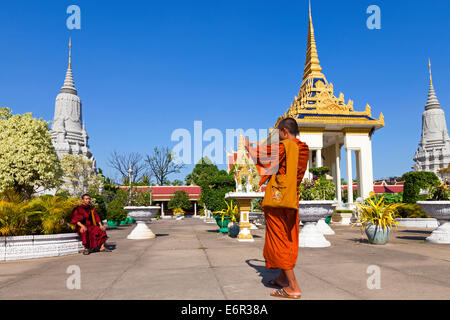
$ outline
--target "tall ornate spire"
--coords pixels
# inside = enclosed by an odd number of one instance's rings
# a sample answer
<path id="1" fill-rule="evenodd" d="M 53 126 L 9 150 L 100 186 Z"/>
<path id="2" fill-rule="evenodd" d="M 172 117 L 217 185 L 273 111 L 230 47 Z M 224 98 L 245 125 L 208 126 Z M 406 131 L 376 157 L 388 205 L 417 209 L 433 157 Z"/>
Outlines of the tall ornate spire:
<path id="1" fill-rule="evenodd" d="M 304 71 L 303 80 L 304 82 L 308 78 L 314 77 L 319 78 L 325 78 L 323 74 L 321 73 L 322 69 L 320 65 L 316 44 L 312 19 L 311 8 L 311 4 L 309 1 L 309 26 L 308 35 L 307 52 Z"/>
<path id="2" fill-rule="evenodd" d="M 431 62 L 429 58 L 429 69 L 430 85 L 429 89 L 428 98 L 425 108 L 425 110 L 436 109 L 440 109 L 440 104 L 437 98 L 434 88 L 432 80 L 431 66 Z"/>
<path id="3" fill-rule="evenodd" d="M 75 87 L 74 82 L 72 71 L 71 58 L 71 46 L 72 48 L 71 38 L 69 38 L 69 60 L 68 67 L 65 78 L 63 87 L 61 88 L 61 92 L 67 93 L 71 93 L 75 95 L 77 95 L 77 91 Z"/>

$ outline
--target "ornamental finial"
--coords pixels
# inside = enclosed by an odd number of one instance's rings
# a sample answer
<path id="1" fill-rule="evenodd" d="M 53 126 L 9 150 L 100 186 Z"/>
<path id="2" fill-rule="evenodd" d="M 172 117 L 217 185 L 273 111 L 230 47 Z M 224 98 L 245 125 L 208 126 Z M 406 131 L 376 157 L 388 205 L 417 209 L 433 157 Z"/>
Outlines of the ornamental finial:
<path id="1" fill-rule="evenodd" d="M 431 86 L 432 84 L 432 78 L 431 65 L 431 61 L 429 57 L 429 65 L 428 63 L 429 69 L 430 83 Z"/>
<path id="2" fill-rule="evenodd" d="M 303 80 L 307 79 L 311 75 L 317 76 L 321 78 L 324 78 L 323 74 L 321 74 L 322 69 L 319 61 L 314 32 L 313 21 L 312 23 L 311 4 L 309 0 L 309 28 L 308 33 L 307 52 L 304 71 Z"/>
<path id="3" fill-rule="evenodd" d="M 69 38 L 69 64 L 68 68 L 71 69 L 71 46 L 72 48 L 71 38 Z"/>

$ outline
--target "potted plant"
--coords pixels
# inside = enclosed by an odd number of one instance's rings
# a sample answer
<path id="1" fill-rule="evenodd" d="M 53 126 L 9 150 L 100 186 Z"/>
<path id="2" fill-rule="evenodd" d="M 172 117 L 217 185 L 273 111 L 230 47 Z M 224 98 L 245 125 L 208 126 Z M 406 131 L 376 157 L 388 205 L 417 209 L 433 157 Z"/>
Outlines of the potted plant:
<path id="1" fill-rule="evenodd" d="M 421 208 L 429 215 L 438 220 L 439 224 L 438 228 L 434 230 L 430 236 L 426 238 L 426 240 L 433 243 L 444 244 L 450 244 L 450 194 L 449 183 L 446 179 L 440 186 L 431 187 L 429 192 L 427 201 L 417 201 Z"/>
<path id="2" fill-rule="evenodd" d="M 231 218 L 231 222 L 228 225 L 228 232 L 229 236 L 233 238 L 237 237 L 240 231 L 239 223 L 240 221 L 240 214 L 239 209 L 237 204 L 233 206 L 233 202 L 232 200 L 230 204 L 227 203 L 227 210 L 228 214 Z"/>
<path id="3" fill-rule="evenodd" d="M 335 201 L 335 187 L 334 183 L 326 178 L 326 174 L 331 170 L 327 167 L 321 167 L 319 168 L 310 168 L 309 171 L 314 175 L 312 180 L 306 179 L 300 184 L 299 191 L 299 219 L 304 225 L 300 233 L 299 244 L 300 247 L 327 247 L 331 245 L 322 234 L 334 234 L 334 231 L 325 223 L 325 219 L 332 215 L 334 211 Z M 323 223 L 320 226 L 321 229 L 318 228 L 318 223 L 321 219 Z"/>
<path id="4" fill-rule="evenodd" d="M 239 216 L 237 205 L 234 206 L 232 200 L 230 205 L 229 203 L 225 201 L 227 208 L 228 209 L 214 212 L 214 219 L 215 217 L 217 223 L 220 228 L 219 233 L 228 233 L 229 231 L 228 227 L 231 222 L 236 222 L 238 218 L 236 217 Z"/>
<path id="5" fill-rule="evenodd" d="M 396 219 L 397 217 L 396 210 L 404 204 L 400 203 L 386 204 L 384 196 L 379 199 L 367 198 L 364 204 L 357 204 L 357 209 L 359 216 L 358 220 L 351 226 L 360 225 L 362 232 L 363 228 L 368 238 L 368 242 L 372 244 L 385 244 L 388 240 L 391 229 L 401 225 Z"/>
<path id="6" fill-rule="evenodd" d="M 180 218 L 184 216 L 185 211 L 181 208 L 176 208 L 173 210 L 173 214 L 176 218 Z"/>
<path id="7" fill-rule="evenodd" d="M 122 204 L 121 201 L 117 200 L 113 200 L 108 204 L 106 208 L 107 214 L 107 222 L 108 226 L 117 226 L 122 223 L 120 222 L 127 218 L 127 213 Z"/>

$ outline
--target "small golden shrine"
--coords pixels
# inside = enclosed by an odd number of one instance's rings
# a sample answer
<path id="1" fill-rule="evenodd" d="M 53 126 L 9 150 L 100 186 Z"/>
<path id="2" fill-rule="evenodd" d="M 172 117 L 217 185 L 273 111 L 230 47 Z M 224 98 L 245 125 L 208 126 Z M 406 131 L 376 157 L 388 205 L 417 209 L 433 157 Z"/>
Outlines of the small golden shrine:
<path id="1" fill-rule="evenodd" d="M 244 138 L 242 133 L 239 138 L 238 149 L 236 153 L 236 159 L 234 165 L 235 172 L 236 192 L 259 192 L 260 188 L 259 185 L 260 177 L 255 164 L 245 149 Z"/>

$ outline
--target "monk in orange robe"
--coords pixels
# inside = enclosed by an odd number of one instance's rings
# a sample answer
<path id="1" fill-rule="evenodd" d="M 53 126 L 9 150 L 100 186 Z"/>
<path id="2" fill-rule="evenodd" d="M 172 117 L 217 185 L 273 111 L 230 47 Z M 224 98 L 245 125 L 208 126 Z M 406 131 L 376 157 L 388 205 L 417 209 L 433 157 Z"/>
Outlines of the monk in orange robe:
<path id="1" fill-rule="evenodd" d="M 268 283 L 281 288 L 270 294 L 276 297 L 300 299 L 301 291 L 295 278 L 294 269 L 298 255 L 299 243 L 299 216 L 298 211 L 299 187 L 306 170 L 309 157 L 309 149 L 307 145 L 296 138 L 298 127 L 296 120 L 292 118 L 286 118 L 279 123 L 278 128 L 280 143 L 264 146 L 257 144 L 256 148 L 250 146 L 250 142 L 246 139 L 246 147 L 250 155 L 254 160 L 261 177 L 260 186 L 269 180 L 264 200 L 262 204 L 266 221 L 266 234 L 263 254 L 266 261 L 266 267 L 272 269 L 281 269 L 279 277 Z M 285 183 L 279 183 L 280 188 L 276 189 L 277 180 L 286 180 L 285 184 L 290 187 L 280 186 Z M 280 206 L 276 205 L 278 199 L 290 199 L 288 205 L 284 207 L 286 201 L 280 200 Z"/>

